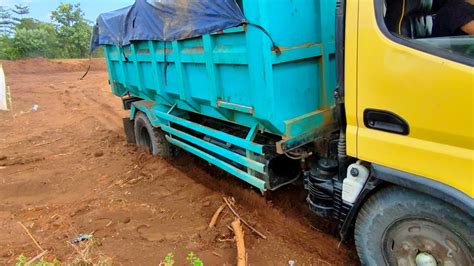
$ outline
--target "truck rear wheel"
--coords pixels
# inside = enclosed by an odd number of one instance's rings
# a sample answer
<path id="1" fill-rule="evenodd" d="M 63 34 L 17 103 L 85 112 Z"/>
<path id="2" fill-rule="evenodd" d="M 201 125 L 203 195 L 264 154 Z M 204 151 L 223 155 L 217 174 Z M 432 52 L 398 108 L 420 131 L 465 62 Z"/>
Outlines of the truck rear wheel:
<path id="1" fill-rule="evenodd" d="M 362 208 L 357 219 L 355 227 L 355 240 L 358 253 L 363 265 L 474 265 L 474 235 L 471 230 L 474 226 L 474 219 L 460 210 L 442 201 L 427 195 L 403 188 L 395 187 L 388 187 L 378 192 L 369 199 Z"/>
<path id="2" fill-rule="evenodd" d="M 134 128 L 135 132 L 136 144 L 141 147 L 146 148 L 154 156 L 159 156 L 164 158 L 168 158 L 172 157 L 175 153 L 175 149 L 172 144 L 167 141 L 164 133 L 160 128 L 153 127 L 147 116 L 143 112 L 138 112 L 135 117 L 134 122 Z"/>

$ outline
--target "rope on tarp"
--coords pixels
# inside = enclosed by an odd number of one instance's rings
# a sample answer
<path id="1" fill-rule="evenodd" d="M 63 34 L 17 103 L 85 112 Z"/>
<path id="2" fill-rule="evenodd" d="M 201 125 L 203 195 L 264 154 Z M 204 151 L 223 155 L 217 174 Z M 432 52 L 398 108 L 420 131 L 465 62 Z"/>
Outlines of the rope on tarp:
<path id="1" fill-rule="evenodd" d="M 90 39 L 91 47 L 89 50 L 89 64 L 84 74 L 83 75 L 79 80 L 84 80 L 86 76 L 87 76 L 91 69 L 92 61 L 92 54 L 95 49 L 92 48 L 92 44 L 94 39 L 94 35 L 93 33 Z M 94 31 L 98 30 L 97 25 L 97 23 L 94 27 L 93 31 Z"/>
<path id="2" fill-rule="evenodd" d="M 88 57 L 89 62 L 88 66 L 85 72 L 81 78 L 78 80 L 84 80 L 89 73 L 91 69 L 92 65 L 92 52 L 89 53 L 89 59 Z M 122 48 L 122 46 L 120 46 L 120 48 L 122 51 L 123 57 L 124 55 L 125 62 L 128 62 L 129 60 Z"/>
<path id="3" fill-rule="evenodd" d="M 165 39 L 164 44 L 164 68 L 163 72 L 164 78 L 164 83 L 166 86 L 168 85 L 167 80 L 167 72 L 169 64 L 168 62 L 167 53 L 167 42 Z"/>
<path id="4" fill-rule="evenodd" d="M 86 71 L 83 75 L 79 80 L 84 80 L 86 76 L 87 76 L 91 69 L 92 61 L 92 52 L 90 52 L 89 55 L 89 63 Z"/>
<path id="5" fill-rule="evenodd" d="M 89 58 L 88 56 L 89 63 L 87 68 L 85 72 L 81 78 L 78 80 L 84 80 L 89 73 L 92 67 L 92 55 L 93 51 L 91 50 L 89 53 Z M 129 60 L 125 53 L 125 52 L 122 45 L 119 45 L 120 50 L 124 58 L 125 62 L 128 62 Z"/>
<path id="6" fill-rule="evenodd" d="M 267 35 L 270 40 L 272 43 L 272 51 L 276 53 L 277 55 L 281 55 L 282 52 L 281 51 L 280 47 L 278 46 L 277 45 L 270 33 L 262 26 L 257 24 L 246 21 L 245 21 L 241 24 L 252 26 L 260 30 L 266 35 Z"/>
<path id="7" fill-rule="evenodd" d="M 122 45 L 118 46 L 120 47 L 120 51 L 121 51 L 123 56 L 125 60 L 126 63 L 127 61 L 128 63 L 129 59 L 126 54 L 125 51 L 126 50 L 124 50 Z"/>

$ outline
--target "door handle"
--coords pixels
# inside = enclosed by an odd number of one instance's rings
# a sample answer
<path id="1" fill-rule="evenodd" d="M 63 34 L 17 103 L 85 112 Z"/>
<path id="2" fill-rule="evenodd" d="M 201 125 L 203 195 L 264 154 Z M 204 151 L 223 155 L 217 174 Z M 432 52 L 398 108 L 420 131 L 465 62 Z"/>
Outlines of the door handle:
<path id="1" fill-rule="evenodd" d="M 392 133 L 403 135 L 409 135 L 410 129 L 408 124 L 405 119 L 398 115 L 389 111 L 380 110 L 372 109 L 366 109 L 364 112 L 364 123 L 366 127 L 372 129 Z"/>

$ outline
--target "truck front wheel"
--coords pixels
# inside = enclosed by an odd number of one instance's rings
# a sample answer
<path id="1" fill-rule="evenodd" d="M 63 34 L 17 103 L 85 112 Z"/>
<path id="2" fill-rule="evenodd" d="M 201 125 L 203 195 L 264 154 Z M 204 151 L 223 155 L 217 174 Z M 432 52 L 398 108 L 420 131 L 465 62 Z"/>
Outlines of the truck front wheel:
<path id="1" fill-rule="evenodd" d="M 355 240 L 358 253 L 363 265 L 474 265 L 474 235 L 472 231 L 474 227 L 474 219 L 457 208 L 436 198 L 407 189 L 398 187 L 387 187 L 378 192 L 368 199 L 362 208 L 358 216 L 355 227 Z"/>
<path id="2" fill-rule="evenodd" d="M 141 147 L 146 148 L 154 156 L 160 156 L 164 158 L 168 158 L 172 157 L 175 153 L 175 149 L 172 144 L 167 141 L 164 132 L 159 128 L 155 128 L 151 123 L 146 115 L 142 112 L 138 112 L 135 117 L 134 122 L 134 128 L 135 132 L 136 144 Z"/>

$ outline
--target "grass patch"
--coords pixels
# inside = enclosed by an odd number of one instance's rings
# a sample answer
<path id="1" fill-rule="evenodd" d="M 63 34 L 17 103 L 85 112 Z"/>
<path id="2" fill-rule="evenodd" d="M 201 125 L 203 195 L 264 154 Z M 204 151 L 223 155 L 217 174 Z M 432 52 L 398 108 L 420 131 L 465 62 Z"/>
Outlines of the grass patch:
<path id="1" fill-rule="evenodd" d="M 203 262 L 195 253 L 191 252 L 189 253 L 188 254 L 186 260 L 188 261 L 189 265 L 194 266 L 204 266 L 204 264 Z M 159 265 L 162 266 L 174 266 L 176 262 L 175 261 L 174 254 L 172 253 L 168 253 Z"/>

